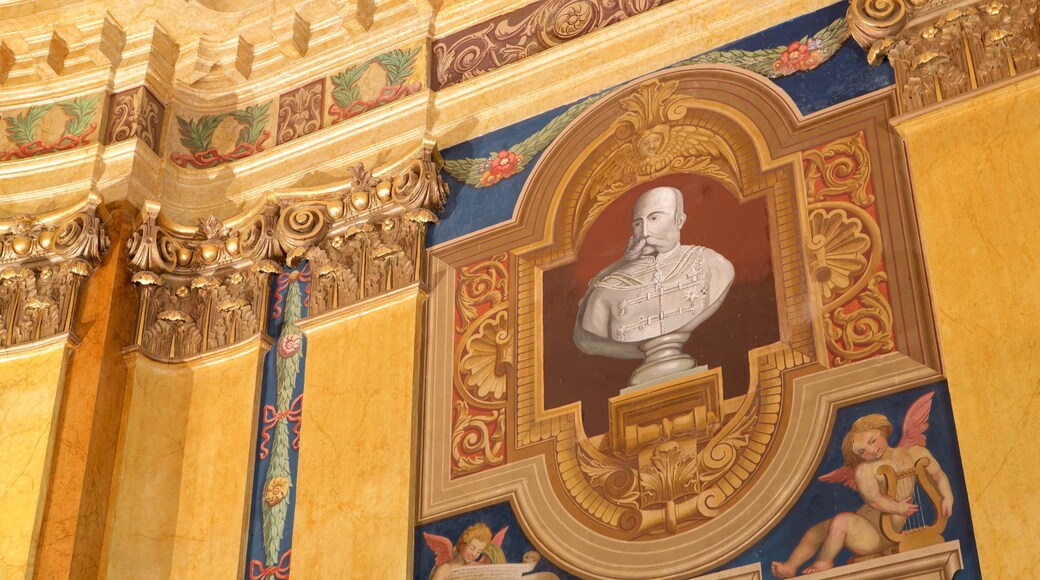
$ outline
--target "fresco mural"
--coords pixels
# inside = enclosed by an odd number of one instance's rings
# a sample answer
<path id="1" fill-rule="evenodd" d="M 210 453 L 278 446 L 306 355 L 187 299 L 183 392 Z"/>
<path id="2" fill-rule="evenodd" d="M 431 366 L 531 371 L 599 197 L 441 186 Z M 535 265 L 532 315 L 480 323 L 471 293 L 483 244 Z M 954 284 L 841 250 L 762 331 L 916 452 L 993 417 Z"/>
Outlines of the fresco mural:
<path id="1" fill-rule="evenodd" d="M 516 578 L 544 580 L 566 580 L 574 577 L 540 556 L 525 536 L 509 504 L 503 503 L 472 511 L 464 516 L 450 519 L 416 528 L 414 579 L 419 580 L 443 580 L 459 578 Z"/>
<path id="2" fill-rule="evenodd" d="M 470 506 L 507 503 L 535 551 L 575 578 L 691 578 L 714 571 L 719 578 L 796 577 L 851 566 L 875 579 L 940 555 L 975 574 L 970 518 L 957 498 L 963 489 L 952 423 L 931 420 L 936 407 L 947 413 L 927 290 L 902 152 L 887 120 L 899 109 L 885 71 L 854 92 L 832 90 L 834 71 L 865 63 L 839 60 L 846 37 L 834 7 L 460 145 L 444 154 L 453 195 L 442 222 L 431 229 L 433 279 L 455 283 L 431 288 L 424 426 L 417 577 L 451 577 L 491 559 L 502 543 L 495 533 L 513 522 L 485 523 Z M 805 511 L 802 500 L 830 489 L 849 495 Z M 750 47 L 786 35 L 800 40 L 772 48 Z M 927 382 L 937 386 L 907 401 L 906 389 Z M 792 78 L 789 95 L 771 79 Z M 858 412 L 884 400 L 883 411 Z M 830 107 L 855 97 L 855 106 Z"/>
<path id="3" fill-rule="evenodd" d="M 893 70 L 886 64 L 876 67 L 868 65 L 862 50 L 849 42 L 844 24 L 845 4 L 839 3 L 701 55 L 679 62 L 672 66 L 721 63 L 741 67 L 761 74 L 775 83 L 792 99 L 802 114 L 807 115 L 893 84 Z M 452 191 L 440 223 L 431 228 L 428 243 L 434 245 L 509 219 L 526 176 L 525 171 L 565 126 L 608 90 L 444 150 L 446 177 Z"/>
<path id="4" fill-rule="evenodd" d="M 839 578 L 843 568 L 886 555 L 929 548 L 949 542 L 958 544 L 964 568 L 956 574 L 956 580 L 981 579 L 963 479 L 947 385 L 940 382 L 843 408 L 836 413 L 824 455 L 812 479 L 795 505 L 761 541 L 719 568 L 715 572 L 753 567 L 767 579 L 814 575 L 830 563 Z M 533 549 L 509 503 L 501 503 L 417 527 L 416 531 L 415 580 L 426 580 L 436 567 L 436 553 L 422 540 L 428 535 L 460 536 L 474 521 L 493 529 L 509 529 L 504 547 L 510 561 L 519 559 L 524 551 Z M 844 482 L 852 470 L 846 465 L 849 453 L 866 482 L 877 482 L 871 488 L 872 501 Z M 840 545 L 835 542 L 821 564 L 817 552 L 828 539 L 840 539 L 830 531 L 835 522 L 860 518 L 859 525 L 847 525 Z M 552 572 L 561 579 L 578 578 L 544 558 L 535 569 Z M 905 518 L 872 508 L 867 501 L 914 513 Z M 885 469 L 912 459 L 913 469 Z M 912 471 L 914 482 L 899 477 L 898 472 Z"/>

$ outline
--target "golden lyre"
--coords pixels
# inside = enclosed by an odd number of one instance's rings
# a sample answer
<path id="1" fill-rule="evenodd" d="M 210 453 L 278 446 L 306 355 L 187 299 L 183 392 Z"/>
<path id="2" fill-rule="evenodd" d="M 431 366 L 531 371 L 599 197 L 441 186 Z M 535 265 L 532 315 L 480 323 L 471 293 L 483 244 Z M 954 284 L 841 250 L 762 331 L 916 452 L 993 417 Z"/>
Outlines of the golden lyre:
<path id="1" fill-rule="evenodd" d="M 918 484 L 931 503 L 935 514 L 935 520 L 928 524 L 922 511 L 909 517 L 899 530 L 893 522 L 892 514 L 884 514 L 881 520 L 881 529 L 884 537 L 896 545 L 895 552 L 904 552 L 910 550 L 939 544 L 945 541 L 941 535 L 947 524 L 948 517 L 942 514 L 941 504 L 942 496 L 926 472 L 926 468 L 932 461 L 928 458 L 919 458 L 915 464 L 914 468 L 900 472 L 888 465 L 880 466 L 876 472 L 884 477 L 887 485 L 887 495 L 897 500 L 909 497 L 913 498 L 915 503 L 920 506 L 921 498 L 917 490 Z"/>

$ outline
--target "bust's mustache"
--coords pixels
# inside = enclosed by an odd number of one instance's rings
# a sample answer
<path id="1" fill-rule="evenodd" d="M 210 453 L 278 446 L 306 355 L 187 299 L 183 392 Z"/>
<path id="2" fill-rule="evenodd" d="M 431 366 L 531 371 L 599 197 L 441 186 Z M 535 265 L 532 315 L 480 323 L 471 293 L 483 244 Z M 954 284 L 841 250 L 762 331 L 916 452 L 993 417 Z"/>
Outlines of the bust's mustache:
<path id="1" fill-rule="evenodd" d="M 656 249 L 652 247 L 650 252 L 645 252 L 650 242 L 661 242 L 665 241 L 649 234 L 642 236 L 633 234 L 624 252 L 624 258 L 627 260 L 633 260 L 645 255 L 657 253 Z"/>

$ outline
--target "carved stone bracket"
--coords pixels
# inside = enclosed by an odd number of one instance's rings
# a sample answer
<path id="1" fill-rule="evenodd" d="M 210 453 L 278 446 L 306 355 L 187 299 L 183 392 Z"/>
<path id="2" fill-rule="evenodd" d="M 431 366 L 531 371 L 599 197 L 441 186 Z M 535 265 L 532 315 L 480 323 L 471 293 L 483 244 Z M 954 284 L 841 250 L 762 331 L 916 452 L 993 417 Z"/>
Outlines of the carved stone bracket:
<path id="1" fill-rule="evenodd" d="M 165 221 L 157 203 L 147 202 L 142 212 L 142 223 L 128 244 L 129 261 L 140 296 L 135 344 L 154 359 L 174 361 L 226 346 L 265 330 L 271 275 L 282 272 L 282 263 L 292 266 L 308 260 L 316 274 L 310 287 L 309 315 L 316 315 L 385 293 L 420 280 L 426 224 L 437 221 L 435 211 L 441 210 L 448 191 L 437 170 L 441 161 L 432 142 L 411 158 L 373 174 L 360 164 L 350 169 L 351 178 L 333 188 L 272 193 L 264 204 L 225 223 L 212 216 L 200 221 L 194 230 Z"/>
<path id="2" fill-rule="evenodd" d="M 848 23 L 852 36 L 868 53 L 868 60 L 877 66 L 886 56 L 894 69 L 901 112 L 907 113 L 1022 74 L 1040 66 L 1040 25 L 1037 20 L 1037 2 L 1026 0 L 971 2 L 948 0 L 852 0 L 848 12 Z"/>
<path id="3" fill-rule="evenodd" d="M 99 214 L 100 198 L 92 195 L 84 206 L 73 212 L 63 212 L 50 216 L 37 217 L 25 215 L 6 223 L 0 223 L 0 347 L 5 348 L 27 344 L 69 332 L 72 328 L 80 285 L 100 261 L 108 247 L 109 241 L 104 224 Z"/>

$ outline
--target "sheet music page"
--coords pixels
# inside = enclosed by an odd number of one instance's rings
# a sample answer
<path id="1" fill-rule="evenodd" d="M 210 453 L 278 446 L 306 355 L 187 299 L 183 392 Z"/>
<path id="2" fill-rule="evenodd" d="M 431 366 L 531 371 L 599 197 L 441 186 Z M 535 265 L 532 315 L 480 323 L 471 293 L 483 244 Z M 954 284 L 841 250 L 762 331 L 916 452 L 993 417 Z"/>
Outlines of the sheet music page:
<path id="1" fill-rule="evenodd" d="M 462 566 L 454 569 L 448 580 L 508 580 L 519 579 L 524 574 L 532 570 L 537 563 L 533 562 L 527 563 Z"/>

